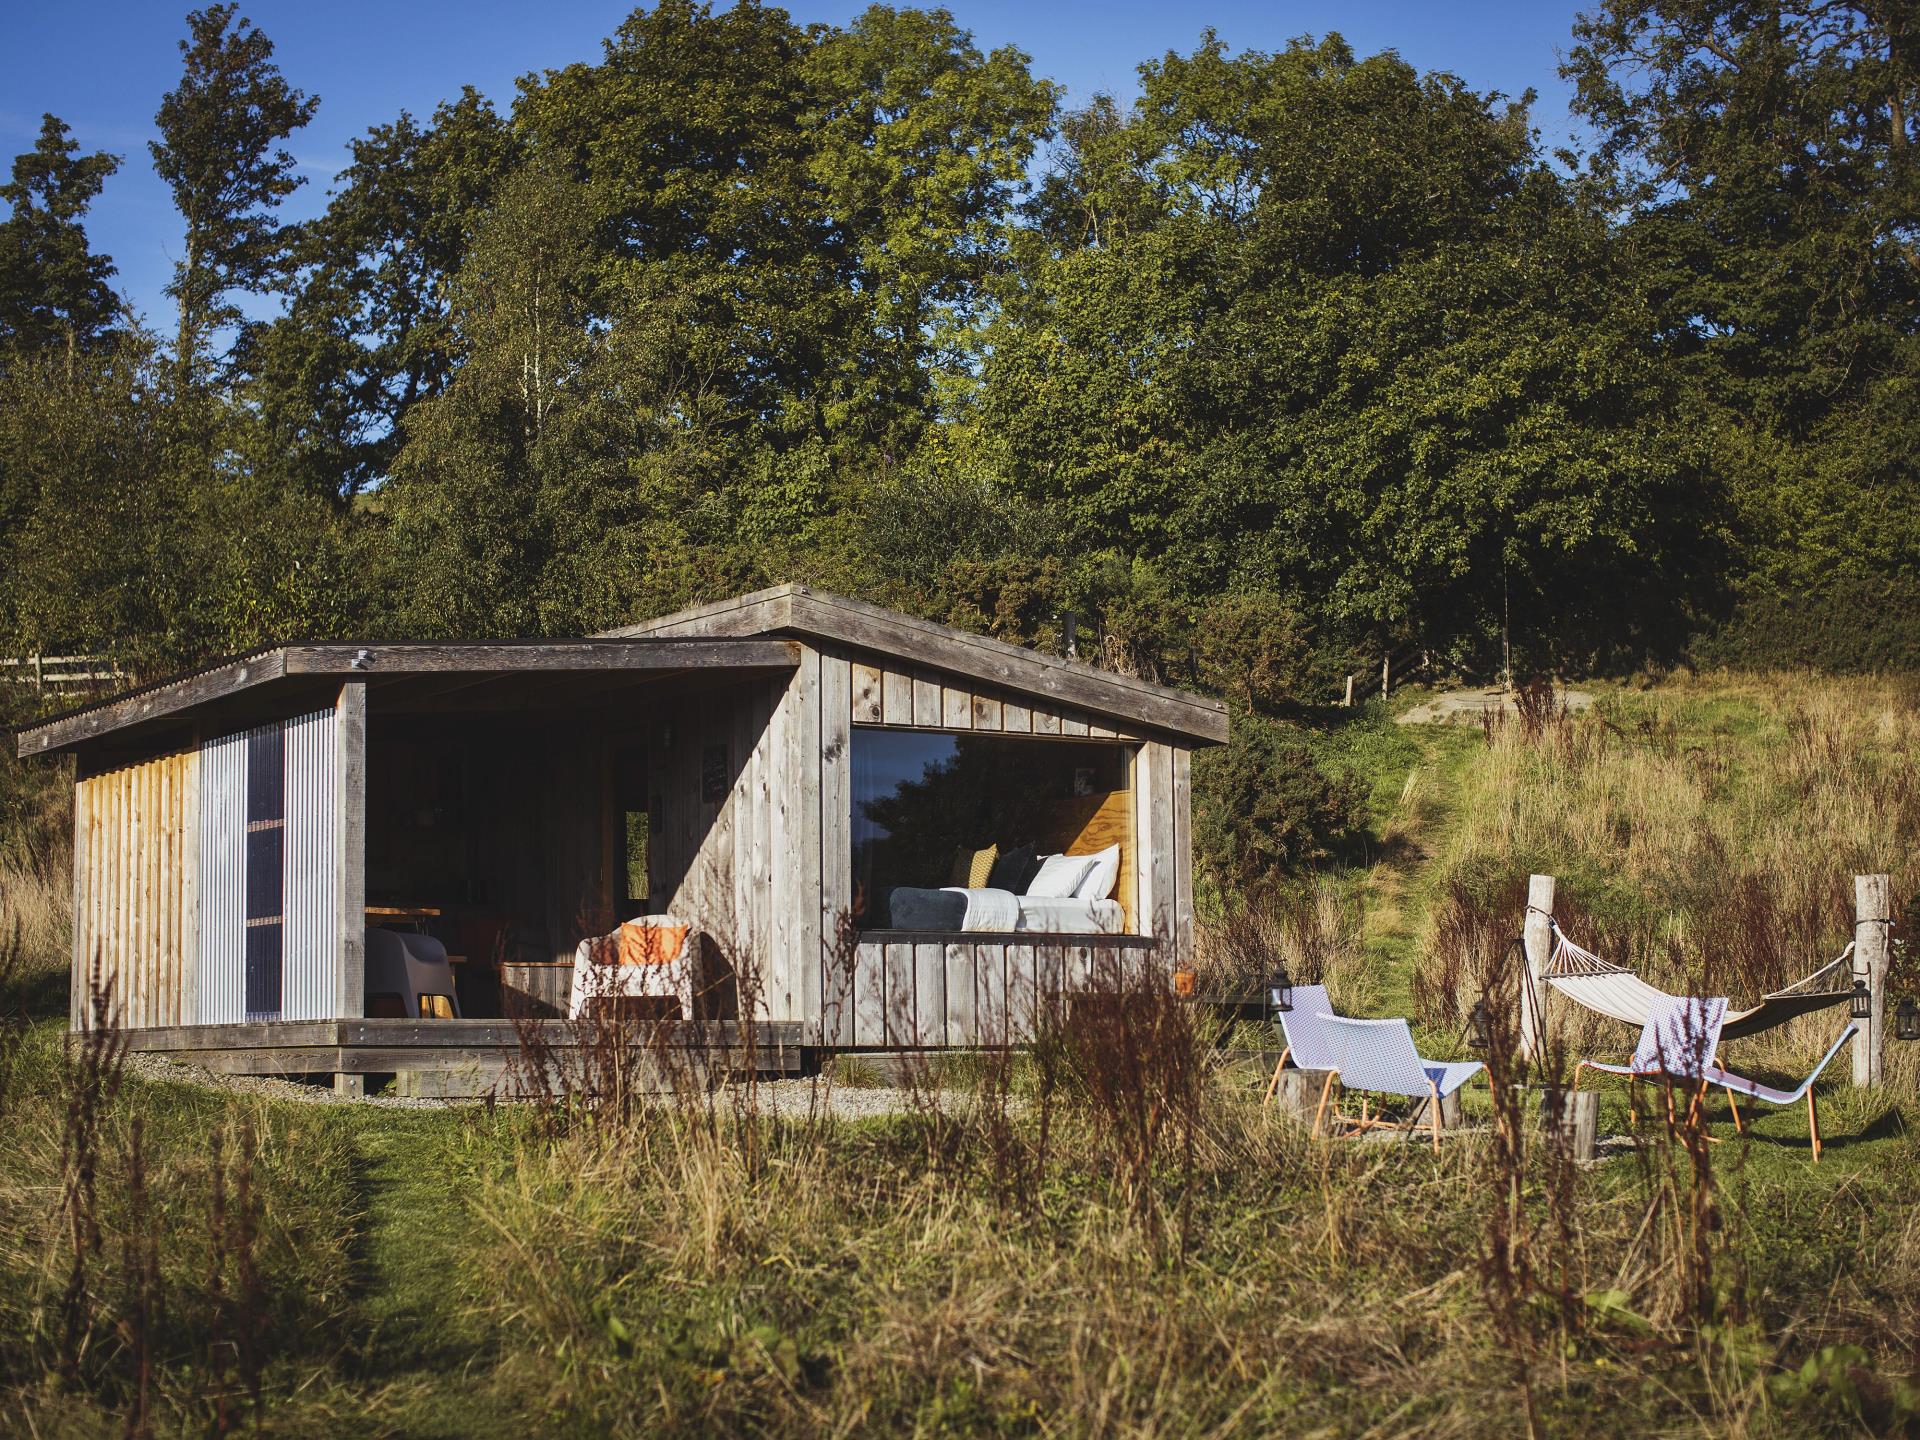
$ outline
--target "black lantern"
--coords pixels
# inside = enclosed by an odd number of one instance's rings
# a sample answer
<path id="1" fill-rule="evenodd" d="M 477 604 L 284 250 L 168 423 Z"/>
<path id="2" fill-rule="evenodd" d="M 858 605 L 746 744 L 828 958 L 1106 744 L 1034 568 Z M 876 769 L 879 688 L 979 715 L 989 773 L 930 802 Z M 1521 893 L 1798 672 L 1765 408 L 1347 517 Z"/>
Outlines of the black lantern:
<path id="1" fill-rule="evenodd" d="M 1866 1020 L 1872 1016 L 1872 999 L 1866 980 L 1856 978 L 1852 988 L 1850 1002 L 1850 1017 L 1857 1020 Z"/>
<path id="2" fill-rule="evenodd" d="M 1895 1036 L 1902 1041 L 1920 1040 L 1920 1007 L 1910 995 L 1902 998 L 1895 1010 Z"/>
<path id="3" fill-rule="evenodd" d="M 1279 968 L 1269 977 L 1270 1003 L 1275 1013 L 1291 1013 L 1293 1008 L 1292 999 L 1292 987 L 1290 977 L 1284 968 Z"/>
<path id="4" fill-rule="evenodd" d="M 1483 995 L 1473 1006 L 1468 1016 L 1468 1042 L 1471 1048 L 1478 1050 L 1490 1049 L 1492 1018 Z"/>

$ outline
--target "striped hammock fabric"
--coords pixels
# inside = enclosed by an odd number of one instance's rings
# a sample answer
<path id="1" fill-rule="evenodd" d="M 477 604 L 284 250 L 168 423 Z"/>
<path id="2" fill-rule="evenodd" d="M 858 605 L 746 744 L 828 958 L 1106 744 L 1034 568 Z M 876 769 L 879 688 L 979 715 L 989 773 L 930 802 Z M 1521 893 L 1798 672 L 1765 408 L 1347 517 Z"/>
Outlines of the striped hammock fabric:
<path id="1" fill-rule="evenodd" d="M 1642 1026 L 1674 998 L 1631 972 L 1573 943 L 1554 922 L 1554 945 L 1544 977 L 1554 989 L 1589 1009 L 1631 1025 Z M 1838 957 L 1790 985 L 1763 997 L 1758 1005 L 1745 1010 L 1728 1012 L 1720 1033 L 1723 1039 L 1741 1038 L 1769 1030 L 1796 1018 L 1845 1001 L 1851 992 L 1853 945 L 1851 941 Z"/>

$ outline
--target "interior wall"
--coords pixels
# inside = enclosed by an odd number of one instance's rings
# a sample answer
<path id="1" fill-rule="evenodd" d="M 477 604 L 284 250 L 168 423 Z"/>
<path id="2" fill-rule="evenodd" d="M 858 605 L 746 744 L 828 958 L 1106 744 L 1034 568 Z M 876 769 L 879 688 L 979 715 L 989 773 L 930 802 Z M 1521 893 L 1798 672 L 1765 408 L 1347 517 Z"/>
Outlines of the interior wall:
<path id="1" fill-rule="evenodd" d="M 577 944 L 641 913 L 667 913 L 691 922 L 708 938 L 711 968 L 722 971 L 737 953 L 763 968 L 768 955 L 773 861 L 768 725 L 781 688 L 778 681 L 759 680 L 688 694 L 637 692 L 632 700 L 569 717 L 375 717 L 369 728 L 367 887 L 369 905 L 430 905 L 448 912 L 429 926 L 450 945 L 477 947 L 494 926 L 505 936 L 501 982 L 540 1014 L 564 1011 Z M 648 895 L 638 904 L 627 904 L 627 838 L 615 771 L 622 750 L 643 754 L 646 785 Z"/>

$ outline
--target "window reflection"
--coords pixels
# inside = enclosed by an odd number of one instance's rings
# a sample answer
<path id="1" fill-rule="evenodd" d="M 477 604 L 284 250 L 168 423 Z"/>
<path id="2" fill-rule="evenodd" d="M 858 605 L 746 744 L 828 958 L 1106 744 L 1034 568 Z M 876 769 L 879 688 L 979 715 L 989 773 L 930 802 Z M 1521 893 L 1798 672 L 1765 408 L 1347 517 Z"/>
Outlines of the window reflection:
<path id="1" fill-rule="evenodd" d="M 937 888 L 956 882 L 958 858 L 994 844 L 1003 853 L 1028 845 L 1041 854 L 1068 849 L 1103 797 L 1128 788 L 1128 747 L 1113 743 L 1027 739 L 997 735 L 855 728 L 851 743 L 852 781 L 851 841 L 855 902 L 863 928 L 888 927 L 887 894 L 898 886 Z"/>

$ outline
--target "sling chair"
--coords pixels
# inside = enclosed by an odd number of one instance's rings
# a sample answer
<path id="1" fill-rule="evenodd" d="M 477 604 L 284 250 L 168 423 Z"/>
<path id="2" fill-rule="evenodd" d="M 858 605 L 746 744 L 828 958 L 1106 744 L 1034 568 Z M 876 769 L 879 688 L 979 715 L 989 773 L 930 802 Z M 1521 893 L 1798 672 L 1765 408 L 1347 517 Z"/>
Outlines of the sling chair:
<path id="1" fill-rule="evenodd" d="M 1263 1098 L 1263 1104 L 1272 1101 L 1278 1090 L 1282 1073 L 1291 1057 L 1300 1070 L 1321 1070 L 1327 1072 L 1313 1121 L 1312 1134 L 1318 1135 L 1333 1083 L 1337 1077 L 1338 1066 L 1321 1021 L 1332 1012 L 1326 989 L 1323 985 L 1298 985 L 1291 988 L 1292 1009 L 1276 1012 L 1286 1044 Z"/>
<path id="2" fill-rule="evenodd" d="M 1440 1102 L 1485 1068 L 1480 1062 L 1437 1062 L 1424 1059 L 1418 1054 L 1406 1019 L 1356 1019 L 1323 1014 L 1319 1019 L 1332 1050 L 1343 1088 L 1427 1100 L 1435 1152 L 1439 1149 Z M 1368 1116 L 1364 1094 L 1360 1118 L 1338 1117 L 1358 1132 L 1371 1128 L 1396 1128 L 1410 1131 L 1421 1115 L 1416 1106 L 1400 1124 Z"/>
<path id="3" fill-rule="evenodd" d="M 1575 1069 L 1574 1084 L 1577 1089 L 1582 1069 L 1589 1068 L 1634 1079 L 1660 1079 L 1691 1084 L 1695 1092 L 1689 1108 L 1689 1120 L 1697 1116 L 1707 1090 L 1716 1085 L 1727 1092 L 1737 1132 L 1744 1133 L 1745 1126 L 1734 1097 L 1741 1094 L 1778 1106 L 1790 1106 L 1806 1098 L 1813 1158 L 1818 1163 L 1821 1146 L 1813 1084 L 1845 1043 L 1858 1029 L 1857 1023 L 1848 1023 L 1807 1077 L 1791 1090 L 1780 1090 L 1732 1073 L 1717 1064 L 1717 1046 L 1723 1034 L 1728 1002 L 1724 997 L 1664 997 L 1652 1008 L 1631 1061 L 1624 1066 L 1583 1059 Z M 1671 1091 L 1668 1097 L 1669 1121 L 1674 1120 Z"/>

